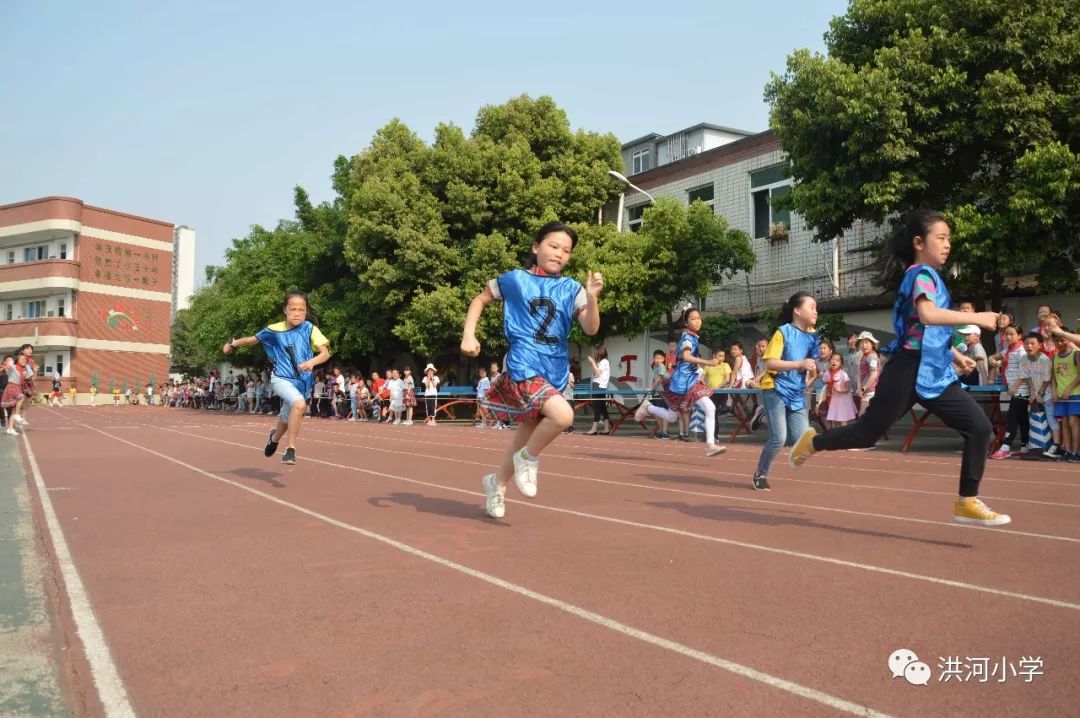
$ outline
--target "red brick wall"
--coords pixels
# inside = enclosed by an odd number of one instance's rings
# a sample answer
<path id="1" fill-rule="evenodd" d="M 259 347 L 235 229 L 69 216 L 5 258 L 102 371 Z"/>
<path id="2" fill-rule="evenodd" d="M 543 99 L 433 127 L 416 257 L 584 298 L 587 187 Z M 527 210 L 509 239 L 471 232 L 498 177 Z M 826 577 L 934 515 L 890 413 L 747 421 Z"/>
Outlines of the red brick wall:
<path id="1" fill-rule="evenodd" d="M 154 301 L 80 291 L 78 297 L 78 334 L 79 338 L 130 342 L 164 344 L 170 344 L 170 303 L 166 301 Z M 134 322 L 134 327 L 121 317 L 114 318 L 113 327 L 109 323 L 109 311 L 122 312 Z"/>
<path id="2" fill-rule="evenodd" d="M 20 262 L 13 264 L 0 265 L 0 282 L 4 282 L 55 277 L 78 279 L 80 270 L 79 263 L 72 260 L 41 260 L 32 262 Z"/>
<path id="3" fill-rule="evenodd" d="M 168 381 L 169 365 L 168 355 L 127 352 L 120 352 L 85 349 L 74 349 L 72 353 L 70 375 L 75 381 L 79 392 L 88 392 L 91 385 L 91 377 L 96 372 L 99 377 L 98 389 L 102 394 L 111 390 L 110 381 L 115 380 L 119 385 L 126 381 L 132 387 L 137 380 L 140 388 L 144 388 L 152 373 L 156 382 L 155 386 Z M 65 388 L 70 380 L 65 378 Z"/>
<path id="4" fill-rule="evenodd" d="M 171 244 L 173 240 L 173 228 L 171 224 L 91 206 L 85 206 L 82 215 L 82 225 L 90 227 L 123 233 L 162 241 Z"/>
<path id="5" fill-rule="evenodd" d="M 78 257 L 80 265 L 80 281 L 97 283 L 162 292 L 172 294 L 172 252 L 88 237 L 81 235 L 78 239 Z"/>
<path id="6" fill-rule="evenodd" d="M 27 202 L 0 206 L 0 226 L 6 226 L 50 219 L 68 219 L 80 222 L 83 214 L 83 203 L 79 199 L 60 197 L 47 197 Z"/>

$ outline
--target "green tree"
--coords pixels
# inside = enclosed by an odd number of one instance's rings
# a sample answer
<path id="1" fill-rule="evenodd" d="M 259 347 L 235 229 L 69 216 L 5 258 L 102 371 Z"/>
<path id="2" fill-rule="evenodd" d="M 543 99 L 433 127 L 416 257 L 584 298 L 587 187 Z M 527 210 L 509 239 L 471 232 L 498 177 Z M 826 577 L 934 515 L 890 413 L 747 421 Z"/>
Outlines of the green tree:
<path id="1" fill-rule="evenodd" d="M 980 301 L 989 287 L 993 307 L 1000 308 L 1004 276 L 1042 264 L 1044 279 L 1054 276 L 1075 286 L 1080 247 L 1080 72 L 1080 14 L 1075 3 L 1061 0 L 852 0 L 846 14 L 833 20 L 826 35 L 827 57 L 801 49 L 789 57 L 784 76 L 774 76 L 764 94 L 771 107 L 771 123 L 791 161 L 794 189 L 781 203 L 800 212 L 819 240 L 828 241 L 860 219 L 882 222 L 911 207 L 930 206 L 944 210 L 954 221 L 954 256 Z"/>
<path id="2" fill-rule="evenodd" d="M 849 336 L 850 332 L 844 318 L 844 314 L 824 314 L 819 316 L 816 327 L 817 333 L 819 339 L 827 339 L 831 341 L 835 344 L 843 341 Z"/>
<path id="3" fill-rule="evenodd" d="M 703 344 L 712 348 L 726 347 L 738 336 L 741 324 L 737 318 L 727 312 L 722 311 L 704 317 L 699 335 Z"/>
<path id="4" fill-rule="evenodd" d="M 381 316 L 397 318 L 382 336 L 408 349 L 429 356 L 456 351 L 468 303 L 488 279 L 529 260 L 532 233 L 544 222 L 555 219 L 577 224 L 595 221 L 600 206 L 617 196 L 619 190 L 606 173 L 620 164 L 619 143 L 614 136 L 571 130 L 566 114 L 548 97 L 534 99 L 523 95 L 502 105 L 481 108 L 471 135 L 451 124 L 438 126 L 431 147 L 397 119 L 378 131 L 370 147 L 351 159 L 339 158 L 334 184 L 344 199 L 347 219 L 345 258 L 358 279 L 357 296 L 377 309 Z M 505 348 L 497 312 L 488 312 L 478 328 L 478 336 L 489 355 Z"/>
<path id="5" fill-rule="evenodd" d="M 695 302 L 697 298 L 706 295 L 710 288 L 739 271 L 749 271 L 754 267 L 756 259 L 747 232 L 730 228 L 726 220 L 709 206 L 697 200 L 687 207 L 674 198 L 662 197 L 644 212 L 642 229 L 639 233 L 646 241 L 638 290 L 647 295 L 646 319 L 653 327 L 662 316 L 666 321 L 669 339 L 673 337 L 678 317 L 677 304 L 688 299 Z"/>

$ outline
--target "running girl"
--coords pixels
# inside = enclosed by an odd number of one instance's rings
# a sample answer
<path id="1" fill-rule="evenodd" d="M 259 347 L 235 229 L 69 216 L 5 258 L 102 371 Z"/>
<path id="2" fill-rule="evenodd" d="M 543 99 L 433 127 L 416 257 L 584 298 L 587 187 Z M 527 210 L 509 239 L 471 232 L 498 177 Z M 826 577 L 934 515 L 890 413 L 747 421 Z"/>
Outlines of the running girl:
<path id="1" fill-rule="evenodd" d="M 715 408 L 710 397 L 711 393 L 697 367 L 715 366 L 720 362 L 716 359 L 704 359 L 700 358 L 698 334 L 703 320 L 699 310 L 691 306 L 683 312 L 682 319 L 685 329 L 678 343 L 679 356 L 675 368 L 662 394 L 669 408 L 665 409 L 652 405 L 648 399 L 643 400 L 635 412 L 635 421 L 642 422 L 648 414 L 670 422 L 676 421 L 680 411 L 688 410 L 695 406 L 701 409 L 705 416 L 706 457 L 714 456 L 726 452 L 726 447 L 715 444 Z"/>
<path id="2" fill-rule="evenodd" d="M 977 498 L 992 435 L 992 425 L 975 401 L 960 385 L 952 362 L 957 361 L 967 372 L 974 368 L 974 361 L 951 347 L 952 325 L 973 323 L 991 331 L 996 329 L 998 316 L 995 312 L 963 313 L 949 309 L 951 296 L 939 272 L 945 265 L 951 248 L 951 230 L 943 214 L 927 210 L 913 211 L 886 244 L 890 259 L 884 279 L 887 285 L 898 289 L 893 311 L 894 330 L 897 338 L 889 348 L 894 358 L 885 364 L 874 400 L 855 423 L 819 434 L 808 428 L 789 453 L 789 463 L 797 468 L 816 452 L 870 447 L 917 401 L 965 437 L 958 496 L 954 504 L 954 520 L 959 523 L 997 526 L 1010 523 L 1010 516 L 996 513 Z"/>
<path id="3" fill-rule="evenodd" d="M 274 365 L 271 386 L 275 395 L 281 398 L 281 408 L 276 426 L 271 429 L 264 450 L 264 456 L 269 457 L 275 453 L 283 435 L 287 437 L 287 447 L 282 457 L 282 463 L 292 465 L 296 462 L 295 445 L 302 419 L 307 409 L 305 398 L 310 395 L 314 383 L 312 369 L 330 358 L 328 342 L 323 334 L 309 319 L 310 312 L 307 295 L 299 290 L 286 294 L 283 304 L 285 321 L 269 325 L 255 335 L 232 340 L 223 346 L 222 352 L 229 355 L 235 347 L 261 345 Z"/>
<path id="4" fill-rule="evenodd" d="M 561 393 L 568 382 L 570 361 L 567 340 L 574 318 L 578 320 L 584 333 L 591 336 L 599 330 L 600 320 L 597 297 L 603 287 L 602 274 L 589 272 L 585 287 L 575 280 L 561 274 L 570 258 L 577 241 L 576 231 L 562 222 L 548 222 L 537 231 L 532 246 L 535 264 L 527 270 L 515 269 L 491 280 L 469 305 L 460 350 L 469 357 L 479 356 L 481 348 L 474 331 L 484 309 L 492 301 L 503 301 L 503 327 L 509 346 L 505 359 L 505 371 L 493 379 L 486 398 L 495 405 L 492 411 L 500 421 L 519 420 L 519 426 L 497 471 L 483 477 L 482 484 L 486 497 L 485 512 L 494 519 L 505 516 L 504 495 L 511 476 L 520 493 L 529 498 L 537 495 L 538 459 L 544 448 L 573 423 L 573 409 Z"/>
<path id="5" fill-rule="evenodd" d="M 752 482 L 755 490 L 770 491 L 767 477 L 773 462 L 783 446 L 791 444 L 808 429 L 809 423 L 806 390 L 816 377 L 817 369 L 816 361 L 820 353 L 819 344 L 815 329 L 818 314 L 815 299 L 808 292 L 797 292 L 781 307 L 779 318 L 782 323 L 768 343 L 761 360 L 765 371 L 760 382 L 762 390 L 762 405 L 768 417 L 768 438 L 762 449 Z"/>

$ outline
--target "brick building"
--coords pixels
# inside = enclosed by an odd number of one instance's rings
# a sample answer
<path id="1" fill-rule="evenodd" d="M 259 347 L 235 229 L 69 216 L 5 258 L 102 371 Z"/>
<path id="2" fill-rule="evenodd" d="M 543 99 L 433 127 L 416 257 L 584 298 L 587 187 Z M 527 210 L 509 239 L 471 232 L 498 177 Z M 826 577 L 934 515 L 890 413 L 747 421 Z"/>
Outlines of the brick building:
<path id="1" fill-rule="evenodd" d="M 711 290 L 702 303 L 707 311 L 720 309 L 739 315 L 754 314 L 765 308 L 776 308 L 795 291 L 806 290 L 817 296 L 819 303 L 848 304 L 860 307 L 879 301 L 881 290 L 873 285 L 873 258 L 869 251 L 882 234 L 879 226 L 860 222 L 829 243 L 813 243 L 810 231 L 798 215 L 772 207 L 771 199 L 790 192 L 792 181 L 787 172 L 787 160 L 776 135 L 770 131 L 754 134 L 710 124 L 702 124 L 665 136 L 653 133 L 622 145 L 625 173 L 633 184 L 655 197 L 672 196 L 685 203 L 700 199 L 726 218 L 731 227 L 748 232 L 758 262 L 750 273 L 740 273 Z M 637 231 L 649 200 L 638 192 L 627 189 L 624 216 L 619 219 L 624 230 Z"/>
<path id="2" fill-rule="evenodd" d="M 62 376 L 65 390 L 73 381 L 80 393 L 88 392 L 93 382 L 103 394 L 111 391 L 112 383 L 142 387 L 167 381 L 169 370 L 170 325 L 174 298 L 174 224 L 87 205 L 75 198 L 48 197 L 0 207 L 0 352 L 6 355 L 25 343 L 32 344 L 39 369 L 39 391 L 49 387 L 54 369 Z"/>

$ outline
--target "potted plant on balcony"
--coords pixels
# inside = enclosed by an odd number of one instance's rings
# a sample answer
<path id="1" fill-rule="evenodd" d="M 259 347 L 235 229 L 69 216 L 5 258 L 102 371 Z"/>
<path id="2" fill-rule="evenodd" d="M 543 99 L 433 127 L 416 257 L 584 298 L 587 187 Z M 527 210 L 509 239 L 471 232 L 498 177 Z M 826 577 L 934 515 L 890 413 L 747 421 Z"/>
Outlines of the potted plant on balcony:
<path id="1" fill-rule="evenodd" d="M 770 228 L 767 239 L 771 242 L 782 240 L 787 240 L 789 236 L 789 229 L 786 223 L 780 222 L 782 223 L 774 223 L 770 225 Z"/>

